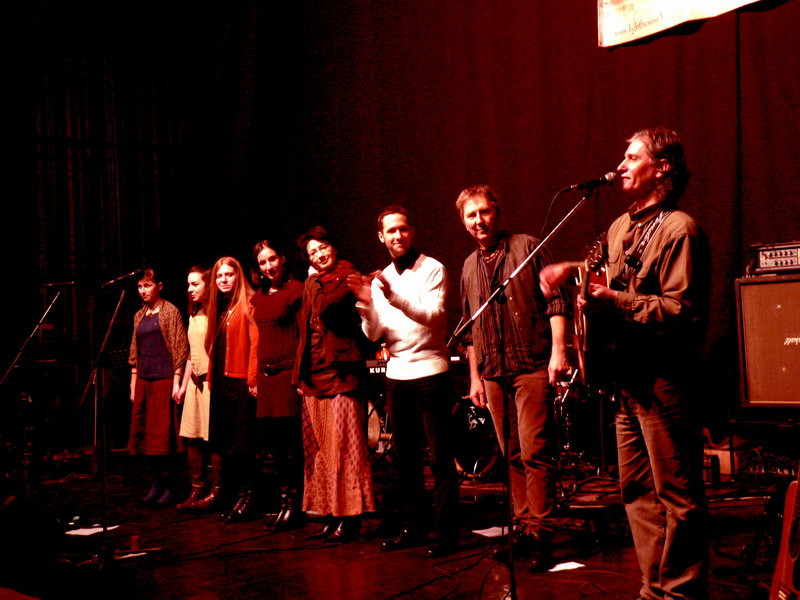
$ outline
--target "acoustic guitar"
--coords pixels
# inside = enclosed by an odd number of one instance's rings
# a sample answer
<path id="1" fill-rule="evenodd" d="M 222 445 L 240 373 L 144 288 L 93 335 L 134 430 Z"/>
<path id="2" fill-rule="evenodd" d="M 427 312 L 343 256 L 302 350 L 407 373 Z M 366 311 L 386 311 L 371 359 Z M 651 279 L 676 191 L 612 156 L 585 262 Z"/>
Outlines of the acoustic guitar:
<path id="1" fill-rule="evenodd" d="M 602 385 L 608 383 L 610 375 L 610 362 L 613 356 L 613 321 L 605 314 L 587 314 L 576 300 L 574 322 L 575 336 L 574 341 L 582 385 Z M 580 296 L 587 299 L 589 284 L 593 283 L 609 287 L 610 281 L 606 266 L 607 244 L 604 235 L 594 241 L 588 248 L 583 263 L 575 263 Z"/>
<path id="2" fill-rule="evenodd" d="M 797 600 L 800 593 L 800 553 L 800 496 L 798 492 L 798 483 L 800 479 L 800 469 L 798 469 L 798 480 L 792 482 L 788 488 L 784 506 L 784 517 L 779 554 L 769 596 L 770 600 Z"/>

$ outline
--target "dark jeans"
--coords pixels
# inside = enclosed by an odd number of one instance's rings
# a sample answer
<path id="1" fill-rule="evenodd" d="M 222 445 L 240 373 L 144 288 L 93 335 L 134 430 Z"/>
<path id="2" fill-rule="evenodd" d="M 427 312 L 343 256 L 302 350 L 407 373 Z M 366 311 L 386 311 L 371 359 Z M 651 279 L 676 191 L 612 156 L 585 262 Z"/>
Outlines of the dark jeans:
<path id="1" fill-rule="evenodd" d="M 621 405 L 616 417 L 618 452 L 622 498 L 625 505 L 643 578 L 643 586 L 640 593 L 643 598 L 707 599 L 707 510 L 702 474 L 702 430 L 683 387 L 659 377 L 653 377 L 622 388 Z"/>
<path id="2" fill-rule="evenodd" d="M 553 530 L 552 516 L 555 500 L 555 494 L 553 427 L 547 368 L 536 371 L 509 377 L 509 419 L 510 423 L 509 448 L 511 471 L 509 475 L 515 520 L 523 531 L 531 531 L 547 537 Z M 498 379 L 486 379 L 484 383 L 489 408 L 501 449 L 504 449 L 503 422 L 504 409 L 502 381 Z"/>
<path id="3" fill-rule="evenodd" d="M 386 391 L 387 407 L 393 434 L 402 499 L 402 506 L 404 526 L 420 529 L 420 515 L 426 514 L 425 487 L 422 457 L 424 445 L 423 433 L 427 442 L 430 455 L 430 466 L 434 479 L 433 531 L 439 536 L 453 538 L 457 535 L 458 476 L 455 467 L 452 441 L 449 428 L 452 393 L 449 376 L 447 372 L 410 381 L 387 379 Z"/>

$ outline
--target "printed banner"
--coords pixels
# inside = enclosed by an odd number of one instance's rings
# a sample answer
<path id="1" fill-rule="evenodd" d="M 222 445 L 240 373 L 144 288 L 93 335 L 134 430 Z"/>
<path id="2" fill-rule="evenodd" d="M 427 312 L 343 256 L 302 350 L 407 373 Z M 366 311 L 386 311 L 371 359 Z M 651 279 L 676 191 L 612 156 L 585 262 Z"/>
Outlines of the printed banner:
<path id="1" fill-rule="evenodd" d="M 714 17 L 758 0 L 598 0 L 598 46 L 609 47 L 645 37 L 689 21 Z"/>

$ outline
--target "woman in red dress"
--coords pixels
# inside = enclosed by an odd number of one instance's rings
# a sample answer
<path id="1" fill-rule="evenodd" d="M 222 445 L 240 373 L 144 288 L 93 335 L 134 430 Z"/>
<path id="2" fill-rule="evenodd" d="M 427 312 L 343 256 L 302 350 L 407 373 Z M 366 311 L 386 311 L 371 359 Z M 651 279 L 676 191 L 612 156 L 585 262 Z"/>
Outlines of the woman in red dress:
<path id="1" fill-rule="evenodd" d="M 303 284 L 292 278 L 285 268 L 285 255 L 268 241 L 264 240 L 254 246 L 253 257 L 259 277 L 258 286 L 251 299 L 253 314 L 259 333 L 258 358 L 258 393 L 257 416 L 264 443 L 271 451 L 275 459 L 275 476 L 280 492 L 280 507 L 275 517 L 267 520 L 267 529 L 276 531 L 293 529 L 304 525 L 305 521 L 301 506 L 303 478 L 303 453 L 301 427 L 301 402 L 296 386 L 291 382 L 299 338 L 298 322 L 302 300 Z"/>

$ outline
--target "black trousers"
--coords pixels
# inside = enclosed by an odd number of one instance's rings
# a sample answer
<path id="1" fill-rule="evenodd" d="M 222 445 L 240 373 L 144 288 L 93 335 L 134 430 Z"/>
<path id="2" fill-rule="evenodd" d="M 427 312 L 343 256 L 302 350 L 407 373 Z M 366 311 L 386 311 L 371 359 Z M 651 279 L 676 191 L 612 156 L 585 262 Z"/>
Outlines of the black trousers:
<path id="1" fill-rule="evenodd" d="M 421 516 L 429 513 L 429 507 L 425 497 L 423 454 L 426 440 L 430 456 L 430 466 L 434 479 L 433 508 L 433 531 L 439 536 L 453 539 L 457 536 L 458 520 L 458 476 L 455 468 L 452 438 L 450 432 L 452 396 L 449 374 L 445 373 L 412 380 L 399 380 L 387 379 L 386 394 L 387 406 L 396 454 L 402 501 L 401 508 L 404 527 L 420 530 L 426 527 Z"/>

